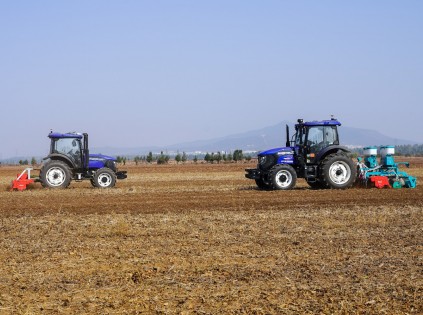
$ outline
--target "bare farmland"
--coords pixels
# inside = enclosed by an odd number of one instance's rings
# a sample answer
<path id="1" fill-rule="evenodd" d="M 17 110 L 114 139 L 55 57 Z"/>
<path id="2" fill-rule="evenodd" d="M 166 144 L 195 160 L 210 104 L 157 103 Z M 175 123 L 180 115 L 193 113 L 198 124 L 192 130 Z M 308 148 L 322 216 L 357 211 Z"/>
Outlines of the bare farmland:
<path id="1" fill-rule="evenodd" d="M 423 239 L 422 220 L 423 198 L 423 164 L 421 159 L 413 159 L 409 174 L 419 177 L 417 189 L 390 189 L 310 190 L 305 182 L 300 180 L 296 189 L 284 192 L 258 191 L 250 180 L 245 179 L 243 169 L 253 165 L 243 164 L 207 165 L 203 164 L 127 166 L 129 177 L 110 190 L 93 189 L 88 183 L 72 183 L 69 189 L 59 191 L 42 189 L 39 184 L 24 192 L 9 192 L 7 186 L 20 169 L 16 167 L 0 167 L 0 314 L 277 314 L 352 314 L 419 314 L 423 312 Z"/>

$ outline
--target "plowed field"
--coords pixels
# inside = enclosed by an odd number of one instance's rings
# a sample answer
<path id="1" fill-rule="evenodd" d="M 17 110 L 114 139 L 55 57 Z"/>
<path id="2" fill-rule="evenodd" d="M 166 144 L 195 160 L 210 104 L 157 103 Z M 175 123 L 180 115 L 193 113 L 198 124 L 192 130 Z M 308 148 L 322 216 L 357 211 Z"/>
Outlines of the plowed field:
<path id="1" fill-rule="evenodd" d="M 243 169 L 255 166 L 248 164 L 127 165 L 128 179 L 117 183 L 115 188 L 106 191 L 92 188 L 89 182 L 75 183 L 65 190 L 46 190 L 36 183 L 29 191 L 9 192 L 8 186 L 21 167 L 0 167 L 0 314 L 376 314 L 423 314 L 423 160 L 415 158 L 407 172 L 418 177 L 417 189 L 387 189 L 311 190 L 303 180 L 298 180 L 296 189 L 289 191 L 261 191 L 256 189 L 253 181 L 245 179 Z"/>

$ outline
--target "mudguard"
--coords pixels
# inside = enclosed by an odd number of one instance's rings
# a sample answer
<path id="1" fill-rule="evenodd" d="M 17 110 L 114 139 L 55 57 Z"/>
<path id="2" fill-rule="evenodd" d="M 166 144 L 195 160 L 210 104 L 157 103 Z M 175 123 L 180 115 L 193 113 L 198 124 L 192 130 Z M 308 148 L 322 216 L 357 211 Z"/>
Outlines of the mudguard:
<path id="1" fill-rule="evenodd" d="M 339 145 L 331 145 L 327 147 L 318 152 L 318 153 L 316 156 L 314 161 L 317 163 L 329 154 L 339 152 L 337 151 L 342 151 L 346 153 L 350 153 L 350 151 L 347 147 Z"/>

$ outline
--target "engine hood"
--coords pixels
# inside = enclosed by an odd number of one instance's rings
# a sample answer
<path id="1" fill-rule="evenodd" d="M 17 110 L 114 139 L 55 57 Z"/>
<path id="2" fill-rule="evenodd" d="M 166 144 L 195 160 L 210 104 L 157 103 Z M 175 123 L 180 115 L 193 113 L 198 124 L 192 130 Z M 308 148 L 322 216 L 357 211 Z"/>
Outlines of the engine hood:
<path id="1" fill-rule="evenodd" d="M 116 161 L 116 158 L 110 156 L 99 154 L 90 154 L 89 157 L 90 160 L 109 160 Z"/>
<path id="2" fill-rule="evenodd" d="M 276 154 L 283 155 L 294 154 L 294 148 L 290 147 L 281 147 L 279 148 L 274 148 L 269 150 L 263 151 L 258 154 L 260 156 L 268 155 L 272 155 Z"/>

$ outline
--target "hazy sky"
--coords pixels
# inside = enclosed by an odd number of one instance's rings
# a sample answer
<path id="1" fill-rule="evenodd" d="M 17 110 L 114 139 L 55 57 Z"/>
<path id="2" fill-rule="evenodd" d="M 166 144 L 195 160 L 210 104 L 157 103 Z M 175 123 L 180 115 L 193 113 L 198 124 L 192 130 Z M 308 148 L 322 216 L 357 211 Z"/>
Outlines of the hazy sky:
<path id="1" fill-rule="evenodd" d="M 50 130 L 89 132 L 92 146 L 135 147 L 154 145 L 164 146 L 187 141 L 213 138 L 260 128 L 301 117 L 307 120 L 326 119 L 333 113 L 344 125 L 377 130 L 389 136 L 423 142 L 423 0 L 379 1 L 281 1 L 197 1 L 127 1 L 23 1 L 0 1 L 0 76 L 1 136 L 0 159 L 18 155 L 37 155 L 47 153 L 49 145 L 47 135 Z"/>

